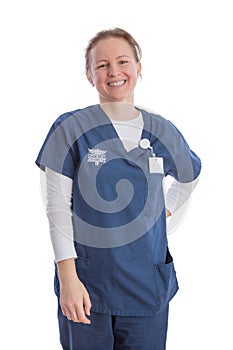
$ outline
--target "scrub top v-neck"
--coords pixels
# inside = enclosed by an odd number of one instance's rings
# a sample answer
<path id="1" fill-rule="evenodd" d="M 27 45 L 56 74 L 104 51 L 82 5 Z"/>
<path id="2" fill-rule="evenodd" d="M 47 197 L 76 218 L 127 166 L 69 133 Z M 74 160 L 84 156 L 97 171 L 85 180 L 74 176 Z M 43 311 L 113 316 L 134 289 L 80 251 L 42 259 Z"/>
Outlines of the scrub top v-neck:
<path id="1" fill-rule="evenodd" d="M 145 148 L 144 150 L 141 148 L 139 146 L 134 148 L 129 151 L 125 148 L 121 139 L 120 139 L 118 134 L 113 124 L 114 121 L 111 120 L 100 106 L 98 105 L 100 113 L 101 114 L 102 114 L 103 119 L 103 123 L 106 124 L 106 123 L 112 126 L 112 128 L 109 128 L 108 131 L 109 131 L 108 134 L 109 139 L 112 138 L 112 137 L 114 133 L 114 138 L 118 138 L 119 140 L 119 145 L 120 143 L 123 149 L 123 152 L 122 152 L 125 157 L 129 157 L 130 158 L 132 153 L 132 159 L 137 156 L 137 155 L 142 153 L 145 152 Z M 141 113 L 143 121 L 142 130 L 140 134 L 140 139 L 142 139 L 146 137 L 146 132 L 145 134 L 144 125 L 147 130 L 149 129 L 149 123 L 147 119 L 141 112 L 139 108 L 137 108 L 139 112 L 140 113 Z M 131 123 L 131 120 L 127 120 L 127 122 Z"/>
<path id="2" fill-rule="evenodd" d="M 168 249 L 166 230 L 166 221 L 164 197 L 162 184 L 164 176 L 170 175 L 182 182 L 191 182 L 198 176 L 200 169 L 200 160 L 190 149 L 182 135 L 170 122 L 159 116 L 141 109 L 144 124 L 140 139 L 148 139 L 156 157 L 163 158 L 163 171 L 150 173 L 149 164 L 151 150 L 137 147 L 127 152 L 114 127 L 100 105 L 96 105 L 62 115 L 53 125 L 43 145 L 36 162 L 42 169 L 47 167 L 73 179 L 73 213 L 74 243 L 77 254 L 76 265 L 78 276 L 89 292 L 92 304 L 92 310 L 101 313 L 116 315 L 151 315 L 164 308 L 178 290 L 178 286 L 173 261 Z M 59 280 L 56 273 L 55 280 L 55 291 L 59 295 Z"/>

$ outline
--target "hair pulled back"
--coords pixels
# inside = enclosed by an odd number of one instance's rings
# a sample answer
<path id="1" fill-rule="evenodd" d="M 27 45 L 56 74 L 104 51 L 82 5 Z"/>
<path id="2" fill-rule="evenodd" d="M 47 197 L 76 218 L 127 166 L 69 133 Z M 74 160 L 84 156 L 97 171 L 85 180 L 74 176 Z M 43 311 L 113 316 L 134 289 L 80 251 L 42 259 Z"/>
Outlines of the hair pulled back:
<path id="1" fill-rule="evenodd" d="M 134 53 L 135 58 L 136 62 L 140 62 L 142 54 L 142 51 L 139 45 L 133 37 L 126 31 L 122 29 L 118 28 L 113 28 L 111 29 L 103 30 L 99 32 L 90 40 L 86 49 L 85 55 L 86 67 L 86 72 L 88 72 L 90 67 L 90 52 L 93 48 L 100 40 L 112 38 L 119 38 L 123 39 L 128 42 Z"/>

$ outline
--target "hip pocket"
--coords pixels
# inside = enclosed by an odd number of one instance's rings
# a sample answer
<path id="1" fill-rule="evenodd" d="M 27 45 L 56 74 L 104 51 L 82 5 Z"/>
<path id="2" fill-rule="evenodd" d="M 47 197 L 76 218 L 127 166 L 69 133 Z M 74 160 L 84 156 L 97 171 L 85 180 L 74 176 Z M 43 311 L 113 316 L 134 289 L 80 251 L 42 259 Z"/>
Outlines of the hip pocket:
<path id="1" fill-rule="evenodd" d="M 155 265 L 154 268 L 155 273 L 156 293 L 156 310 L 158 310 L 167 305 L 170 300 L 174 297 L 177 292 L 179 288 L 175 270 L 173 260 L 168 250 L 167 252 L 167 256 L 166 263 L 162 264 Z"/>
<path id="2" fill-rule="evenodd" d="M 84 285 L 87 283 L 88 274 L 90 259 L 86 257 L 84 257 L 78 256 L 76 260 L 75 258 L 75 263 L 77 275 L 78 277 Z"/>
<path id="3" fill-rule="evenodd" d="M 55 267 L 54 282 L 54 291 L 57 297 L 59 298 L 60 292 L 60 285 L 59 280 L 57 266 L 55 262 Z"/>

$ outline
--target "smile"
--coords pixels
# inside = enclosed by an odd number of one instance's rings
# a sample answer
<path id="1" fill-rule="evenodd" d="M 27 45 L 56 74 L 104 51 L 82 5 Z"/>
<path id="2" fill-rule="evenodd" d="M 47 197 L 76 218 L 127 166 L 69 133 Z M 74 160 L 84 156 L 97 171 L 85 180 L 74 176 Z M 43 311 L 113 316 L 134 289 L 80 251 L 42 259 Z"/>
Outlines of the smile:
<path id="1" fill-rule="evenodd" d="M 111 82 L 107 84 L 111 87 L 117 86 L 121 86 L 125 84 L 126 80 L 120 80 L 122 81 L 112 82 Z"/>

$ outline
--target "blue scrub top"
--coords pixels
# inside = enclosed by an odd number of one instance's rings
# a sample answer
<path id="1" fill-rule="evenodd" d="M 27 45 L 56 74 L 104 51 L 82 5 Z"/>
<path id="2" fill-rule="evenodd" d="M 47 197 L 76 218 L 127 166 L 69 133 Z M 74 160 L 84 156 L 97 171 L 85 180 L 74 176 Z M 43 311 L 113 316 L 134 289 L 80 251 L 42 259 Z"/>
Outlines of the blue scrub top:
<path id="1" fill-rule="evenodd" d="M 166 305 L 177 292 L 178 286 L 173 260 L 168 249 L 166 230 L 166 218 L 163 187 L 162 183 L 164 176 L 170 175 L 180 182 L 191 182 L 198 176 L 201 168 L 200 160 L 190 148 L 182 135 L 172 123 L 160 116 L 141 109 L 144 125 L 141 137 L 149 140 L 155 154 L 163 159 L 163 171 L 150 172 L 149 165 L 151 150 L 137 147 L 127 152 L 110 120 L 99 104 L 64 114 L 58 118 L 52 126 L 39 153 L 36 163 L 41 169 L 49 168 L 73 179 L 73 200 L 72 205 L 73 213 L 74 243 L 78 257 L 75 261 L 78 275 L 90 294 L 93 311 L 115 315 L 152 315 Z M 55 280 L 55 291 L 59 295 L 59 281 L 56 273 Z"/>

